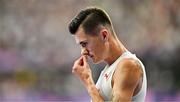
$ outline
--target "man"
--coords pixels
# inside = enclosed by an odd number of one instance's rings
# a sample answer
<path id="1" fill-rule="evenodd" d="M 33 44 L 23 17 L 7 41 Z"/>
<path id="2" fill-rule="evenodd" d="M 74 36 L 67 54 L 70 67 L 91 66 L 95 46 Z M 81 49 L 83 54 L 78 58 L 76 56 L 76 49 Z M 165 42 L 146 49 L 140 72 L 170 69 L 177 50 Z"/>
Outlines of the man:
<path id="1" fill-rule="evenodd" d="M 104 10 L 94 7 L 90 7 L 92 8 L 87 8 L 83 10 L 71 21 L 69 25 L 69 29 L 70 33 L 74 35 L 76 42 L 81 45 L 81 52 L 82 56 L 76 60 L 73 67 L 72 72 L 79 77 L 84 84 L 88 92 L 91 97 L 93 102 L 113 101 L 114 102 L 126 102 L 133 101 L 142 102 L 144 101 L 147 87 L 147 83 L 145 69 L 143 65 L 139 59 L 133 54 L 128 51 L 118 39 L 114 31 L 112 23 L 108 14 Z M 96 86 L 92 78 L 92 75 L 90 67 L 87 61 L 87 57 L 91 58 L 95 64 L 104 61 L 108 64 L 101 73 L 97 82 Z"/>

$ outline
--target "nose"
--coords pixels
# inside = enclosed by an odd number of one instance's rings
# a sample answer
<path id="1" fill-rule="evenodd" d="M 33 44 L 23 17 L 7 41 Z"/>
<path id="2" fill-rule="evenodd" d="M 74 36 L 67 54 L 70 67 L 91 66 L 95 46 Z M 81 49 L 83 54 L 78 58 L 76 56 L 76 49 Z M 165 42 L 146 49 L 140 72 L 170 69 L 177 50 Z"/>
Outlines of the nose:
<path id="1" fill-rule="evenodd" d="M 89 52 L 86 48 L 82 48 L 81 51 L 81 55 L 88 55 L 89 53 Z"/>

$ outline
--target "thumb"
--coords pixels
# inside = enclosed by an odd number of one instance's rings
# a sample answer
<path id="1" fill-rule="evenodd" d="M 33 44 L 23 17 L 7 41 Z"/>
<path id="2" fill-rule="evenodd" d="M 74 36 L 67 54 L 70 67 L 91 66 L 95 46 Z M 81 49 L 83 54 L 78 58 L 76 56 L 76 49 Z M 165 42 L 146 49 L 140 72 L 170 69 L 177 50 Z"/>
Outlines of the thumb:
<path id="1" fill-rule="evenodd" d="M 83 56 L 83 60 L 85 67 L 88 63 L 87 58 L 87 55 L 85 55 Z"/>

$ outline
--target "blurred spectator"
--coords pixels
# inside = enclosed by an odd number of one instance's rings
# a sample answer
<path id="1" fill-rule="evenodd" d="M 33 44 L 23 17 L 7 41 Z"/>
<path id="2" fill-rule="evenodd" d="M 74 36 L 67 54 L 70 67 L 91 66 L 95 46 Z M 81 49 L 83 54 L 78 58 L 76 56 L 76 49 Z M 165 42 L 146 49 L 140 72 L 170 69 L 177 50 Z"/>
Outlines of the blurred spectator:
<path id="1" fill-rule="evenodd" d="M 180 72 L 179 68 L 180 64 L 180 16 L 180 0 L 114 0 L 108 1 L 98 0 L 67 0 L 63 1 L 57 0 L 11 0 L 13 1 L 5 0 L 0 0 L 0 77 L 0 101 L 43 101 L 55 101 L 60 100 L 79 101 L 77 100 L 85 101 L 89 99 L 86 92 L 78 83 L 78 82 L 71 73 L 71 67 L 76 58 L 80 55 L 78 46 L 70 42 L 75 42 L 67 30 L 67 26 L 70 21 L 77 11 L 85 7 L 94 5 L 101 7 L 109 12 L 116 31 L 118 36 L 129 49 L 142 59 L 146 67 L 148 78 L 148 86 L 149 90 L 147 96 L 147 101 L 180 101 L 180 80 L 179 78 Z M 95 82 L 97 78 L 104 64 L 93 65 L 90 60 L 90 63 L 96 76 L 93 76 Z"/>

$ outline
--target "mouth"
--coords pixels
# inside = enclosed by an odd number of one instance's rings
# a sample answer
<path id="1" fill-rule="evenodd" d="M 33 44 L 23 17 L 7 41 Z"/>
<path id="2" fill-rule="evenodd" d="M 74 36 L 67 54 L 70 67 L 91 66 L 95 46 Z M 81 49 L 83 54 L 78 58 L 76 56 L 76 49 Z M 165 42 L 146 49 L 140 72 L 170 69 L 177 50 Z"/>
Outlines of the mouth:
<path id="1" fill-rule="evenodd" d="M 89 57 L 90 58 L 91 58 L 95 57 L 91 54 L 83 54 L 85 55 Z"/>
<path id="2" fill-rule="evenodd" d="M 89 57 L 93 58 L 93 55 L 89 55 Z"/>
<path id="3" fill-rule="evenodd" d="M 93 58 L 93 55 L 88 54 L 84 54 L 84 55 L 90 57 L 88 58 Z"/>

